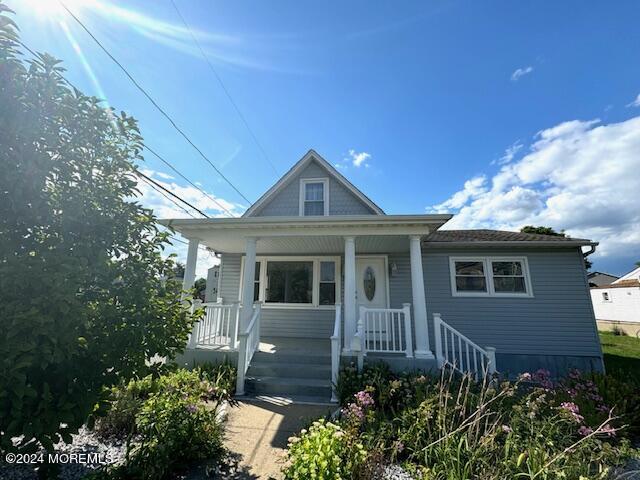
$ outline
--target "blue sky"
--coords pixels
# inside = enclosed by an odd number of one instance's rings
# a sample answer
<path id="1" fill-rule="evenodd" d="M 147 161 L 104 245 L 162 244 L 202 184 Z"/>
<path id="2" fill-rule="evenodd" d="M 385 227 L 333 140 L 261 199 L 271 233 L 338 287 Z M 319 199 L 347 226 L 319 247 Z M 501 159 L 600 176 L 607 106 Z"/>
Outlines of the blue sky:
<path id="1" fill-rule="evenodd" d="M 389 213 L 459 212 L 454 228 L 517 228 L 528 223 L 543 224 L 601 241 L 600 253 L 593 257 L 595 269 L 624 274 L 640 257 L 640 119 L 639 4 L 635 2 L 487 2 L 465 1 L 397 2 L 225 2 L 174 0 L 275 168 L 281 175 L 311 147 L 340 168 L 346 176 Z M 279 177 L 259 149 L 168 0 L 143 1 L 67 0 L 68 5 L 247 197 L 253 201 Z M 105 98 L 111 105 L 138 118 L 146 142 L 236 213 L 248 206 L 170 126 L 66 13 L 55 7 L 57 0 L 6 0 L 16 11 L 24 42 L 37 51 L 47 51 L 64 60 L 68 78 L 85 91 Z M 221 213 L 183 181 L 165 177 L 172 172 L 150 155 L 145 166 L 151 174 L 213 214 Z M 145 189 L 145 203 L 155 208 L 160 216 L 181 214 L 162 198 Z"/>

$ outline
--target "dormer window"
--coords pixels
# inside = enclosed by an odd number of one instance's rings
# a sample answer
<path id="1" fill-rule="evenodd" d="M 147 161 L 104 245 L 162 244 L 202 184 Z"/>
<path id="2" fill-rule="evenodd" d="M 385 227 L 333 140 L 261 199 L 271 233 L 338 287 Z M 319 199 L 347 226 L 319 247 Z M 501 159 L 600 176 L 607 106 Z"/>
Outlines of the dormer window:
<path id="1" fill-rule="evenodd" d="M 300 216 L 323 216 L 328 215 L 329 210 L 328 197 L 328 178 L 322 178 L 318 179 L 301 179 L 300 184 Z"/>

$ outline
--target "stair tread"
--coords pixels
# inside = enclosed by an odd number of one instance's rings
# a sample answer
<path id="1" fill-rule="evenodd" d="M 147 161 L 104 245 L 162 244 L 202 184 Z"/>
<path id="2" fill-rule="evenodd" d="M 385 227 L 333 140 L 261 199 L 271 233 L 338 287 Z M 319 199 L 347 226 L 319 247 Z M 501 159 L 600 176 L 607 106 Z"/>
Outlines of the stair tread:
<path id="1" fill-rule="evenodd" d="M 329 380 L 294 377 L 284 377 L 262 376 L 247 376 L 246 381 L 253 381 L 259 383 L 266 383 L 280 385 L 311 386 L 324 387 L 331 387 L 331 383 Z"/>
<path id="2" fill-rule="evenodd" d="M 315 364 L 311 363 L 307 364 L 294 364 L 283 362 L 262 362 L 253 360 L 250 365 L 250 367 L 262 367 L 277 368 L 296 367 L 312 369 L 317 370 L 331 370 L 331 364 Z"/>

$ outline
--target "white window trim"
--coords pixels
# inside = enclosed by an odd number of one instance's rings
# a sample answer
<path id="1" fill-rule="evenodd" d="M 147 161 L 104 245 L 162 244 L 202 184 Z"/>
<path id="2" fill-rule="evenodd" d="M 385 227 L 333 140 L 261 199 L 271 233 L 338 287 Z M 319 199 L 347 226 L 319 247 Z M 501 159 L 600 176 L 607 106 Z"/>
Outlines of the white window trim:
<path id="1" fill-rule="evenodd" d="M 262 308 L 273 309 L 303 309 L 326 310 L 335 310 L 335 305 L 319 305 L 319 299 L 320 269 L 320 262 L 325 261 L 333 261 L 335 265 L 336 303 L 340 303 L 341 289 L 341 256 L 257 256 L 255 261 L 260 263 L 259 294 L 258 298 L 262 303 Z M 313 262 L 312 303 L 308 304 L 292 303 L 269 303 L 265 302 L 267 277 L 267 261 L 309 261 Z M 245 256 L 241 257 L 241 267 L 239 295 L 239 301 L 242 302 L 242 291 Z"/>
<path id="2" fill-rule="evenodd" d="M 510 298 L 530 298 L 534 297 L 527 257 L 499 256 L 465 256 L 461 257 L 449 257 L 450 277 L 452 297 L 487 297 Z M 510 262 L 517 261 L 522 263 L 526 293 L 496 292 L 494 287 L 492 267 L 491 262 L 501 261 Z M 487 287 L 487 292 L 458 292 L 456 286 L 456 278 L 455 261 L 476 262 L 482 262 L 484 269 Z"/>
<path id="3" fill-rule="evenodd" d="M 306 184 L 313 183 L 323 183 L 323 192 L 324 212 L 323 216 L 329 216 L 329 180 L 328 176 L 323 178 L 304 178 L 300 179 L 299 206 L 299 216 L 304 216 L 304 209 L 306 190 Z"/>

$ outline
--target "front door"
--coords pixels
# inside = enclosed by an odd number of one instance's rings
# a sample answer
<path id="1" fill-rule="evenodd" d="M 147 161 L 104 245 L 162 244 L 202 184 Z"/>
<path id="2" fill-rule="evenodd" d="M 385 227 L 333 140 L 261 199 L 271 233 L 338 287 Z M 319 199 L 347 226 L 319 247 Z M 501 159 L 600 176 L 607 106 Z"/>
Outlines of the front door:
<path id="1" fill-rule="evenodd" d="M 385 257 L 364 257 L 356 257 L 356 296 L 358 308 L 362 306 L 369 308 L 387 308 L 388 304 L 387 293 L 387 275 Z"/>

